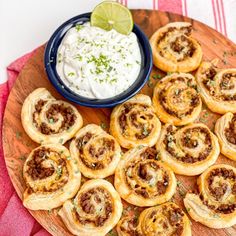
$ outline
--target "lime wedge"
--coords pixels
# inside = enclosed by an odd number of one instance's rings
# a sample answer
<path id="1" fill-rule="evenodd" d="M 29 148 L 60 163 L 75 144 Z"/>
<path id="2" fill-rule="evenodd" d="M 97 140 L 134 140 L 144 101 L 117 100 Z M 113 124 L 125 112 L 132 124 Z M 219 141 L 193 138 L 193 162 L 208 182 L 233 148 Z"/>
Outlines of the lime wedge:
<path id="1" fill-rule="evenodd" d="M 96 6 L 91 15 L 91 25 L 94 26 L 99 27 L 105 30 L 109 30 L 114 29 L 118 32 L 122 34 L 128 35 L 132 30 L 133 28 L 133 20 L 132 15 L 128 8 L 116 2 L 112 1 L 105 1 Z"/>

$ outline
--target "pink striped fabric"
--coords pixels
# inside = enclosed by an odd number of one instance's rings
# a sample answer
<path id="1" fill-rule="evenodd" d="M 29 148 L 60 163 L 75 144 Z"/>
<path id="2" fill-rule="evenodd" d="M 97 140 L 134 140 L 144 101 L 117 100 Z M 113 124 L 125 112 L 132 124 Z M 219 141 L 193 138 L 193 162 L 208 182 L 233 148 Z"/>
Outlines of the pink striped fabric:
<path id="1" fill-rule="evenodd" d="M 150 9 L 173 12 L 194 18 L 214 28 L 223 34 L 236 42 L 236 0 L 157 0 L 119 0 L 120 3 L 132 9 Z M 22 205 L 13 188 L 7 173 L 4 161 L 1 140 L 2 142 L 1 131 L 0 134 L 0 194 L 0 236 L 27 236 L 31 235 L 40 236 L 45 236 L 49 235 L 31 216 L 28 212 Z M 0 127 L 2 127 L 2 118 L 8 95 L 20 71 L 28 59 L 33 54 L 27 54 L 13 63 L 7 68 L 8 76 L 8 81 L 0 86 Z"/>

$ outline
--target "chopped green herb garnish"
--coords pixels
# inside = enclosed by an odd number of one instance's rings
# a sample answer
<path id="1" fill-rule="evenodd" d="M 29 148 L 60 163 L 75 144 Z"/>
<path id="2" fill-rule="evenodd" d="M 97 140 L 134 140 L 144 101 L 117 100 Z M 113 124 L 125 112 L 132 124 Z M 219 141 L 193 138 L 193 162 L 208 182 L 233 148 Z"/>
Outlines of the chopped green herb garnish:
<path id="1" fill-rule="evenodd" d="M 178 95 L 180 92 L 180 90 L 178 89 L 175 90 L 175 95 Z"/>
<path id="2" fill-rule="evenodd" d="M 63 139 L 62 137 L 59 141 L 59 143 L 61 143 L 62 145 L 63 141 Z"/>
<path id="3" fill-rule="evenodd" d="M 112 72 L 110 71 L 114 68 L 111 66 L 110 65 L 107 71 L 110 72 Z"/>
<path id="4" fill-rule="evenodd" d="M 77 59 L 80 61 L 82 61 L 83 57 L 81 55 L 77 54 L 78 55 L 74 58 Z"/>
<path id="5" fill-rule="evenodd" d="M 79 31 L 83 28 L 85 27 L 82 25 L 77 24 L 75 27 L 78 33 L 78 31 Z"/>
<path id="6" fill-rule="evenodd" d="M 26 158 L 24 155 L 22 155 L 18 158 L 23 161 L 27 159 Z"/>
<path id="7" fill-rule="evenodd" d="M 50 118 L 49 121 L 50 124 L 53 124 L 54 123 L 54 119 L 52 118 Z"/>
<path id="8" fill-rule="evenodd" d="M 191 208 L 186 208 L 187 212 L 190 212 Z"/>
<path id="9" fill-rule="evenodd" d="M 224 59 L 221 61 L 226 65 L 228 62 Z"/>
<path id="10" fill-rule="evenodd" d="M 153 87 L 153 83 L 150 79 L 147 84 L 148 86 L 148 87 L 152 88 Z"/>
<path id="11" fill-rule="evenodd" d="M 67 156 L 66 158 L 67 160 L 71 160 L 71 156 Z"/>
<path id="12" fill-rule="evenodd" d="M 137 148 L 139 149 L 141 149 L 145 146 L 143 145 L 138 145 Z"/>
<path id="13" fill-rule="evenodd" d="M 59 165 L 57 169 L 57 173 L 58 177 L 61 177 L 62 173 L 62 166 Z"/>
<path id="14" fill-rule="evenodd" d="M 183 197 L 184 195 L 185 197 L 186 192 L 184 190 L 180 189 L 179 191 L 179 195 Z"/>
<path id="15" fill-rule="evenodd" d="M 101 121 L 100 126 L 102 129 L 106 129 L 107 128 L 107 124 L 103 122 L 102 123 Z"/>
<path id="16" fill-rule="evenodd" d="M 146 126 L 144 126 L 143 129 L 142 133 L 145 137 L 146 136 L 150 133 L 149 132 Z"/>
<path id="17" fill-rule="evenodd" d="M 154 74 L 156 75 L 152 75 L 153 79 L 156 79 L 154 80 L 159 79 L 161 78 L 161 75 L 159 74 Z"/>
<path id="18" fill-rule="evenodd" d="M 22 132 L 18 131 L 16 133 L 16 138 L 19 139 L 22 137 Z"/>
<path id="19" fill-rule="evenodd" d="M 182 184 L 181 181 L 177 181 L 177 185 L 178 187 Z"/>
<path id="20" fill-rule="evenodd" d="M 75 73 L 74 72 L 70 72 L 69 74 L 68 72 L 68 76 L 75 76 Z"/>

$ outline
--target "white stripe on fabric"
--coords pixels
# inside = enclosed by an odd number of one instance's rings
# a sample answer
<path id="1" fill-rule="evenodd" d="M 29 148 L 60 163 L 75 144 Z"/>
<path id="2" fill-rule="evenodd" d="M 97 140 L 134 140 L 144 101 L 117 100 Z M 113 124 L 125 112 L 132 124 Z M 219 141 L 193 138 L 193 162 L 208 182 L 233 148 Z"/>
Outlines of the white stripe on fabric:
<path id="1" fill-rule="evenodd" d="M 227 34 L 228 38 L 235 42 L 236 42 L 236 1 L 234 0 L 225 0 L 223 1 L 224 5 L 225 17 L 226 22 Z"/>
<path id="2" fill-rule="evenodd" d="M 187 7 L 188 17 L 198 20 L 214 28 L 215 26 L 214 17 L 213 13 L 211 0 L 197 0 L 199 1 L 193 0 L 187 0 Z M 184 6 L 184 0 L 182 0 L 182 6 Z M 183 12 L 185 12 L 184 10 L 183 8 Z"/>
<path id="3" fill-rule="evenodd" d="M 128 8 L 133 9 L 153 9 L 153 1 L 151 0 L 127 0 L 127 4 Z"/>

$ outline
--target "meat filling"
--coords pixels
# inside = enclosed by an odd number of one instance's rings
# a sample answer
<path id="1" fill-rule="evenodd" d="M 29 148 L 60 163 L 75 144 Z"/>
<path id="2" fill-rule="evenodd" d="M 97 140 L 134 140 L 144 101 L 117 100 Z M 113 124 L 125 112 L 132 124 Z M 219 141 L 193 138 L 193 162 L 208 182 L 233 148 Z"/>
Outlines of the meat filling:
<path id="1" fill-rule="evenodd" d="M 223 92 L 220 94 L 216 94 L 216 82 L 214 79 L 217 73 L 216 69 L 213 67 L 211 67 L 204 72 L 206 78 L 202 80 L 204 85 L 211 95 L 215 97 L 224 101 L 236 101 L 236 94 L 225 94 L 224 91 L 231 90 L 235 89 L 234 88 L 234 83 L 232 82 L 232 78 L 236 78 L 236 73 L 226 73 L 222 75 L 222 79 L 219 84 L 220 88 Z"/>
<path id="2" fill-rule="evenodd" d="M 229 127 L 227 128 L 225 128 L 225 134 L 226 138 L 228 141 L 229 142 L 235 145 L 236 145 L 236 115 L 235 113 L 232 119 L 229 124 Z"/>
<path id="3" fill-rule="evenodd" d="M 198 141 L 195 139 L 193 139 L 191 133 L 194 132 L 200 133 L 204 134 L 205 140 L 204 140 L 206 147 L 201 153 L 199 153 L 198 157 L 194 157 L 189 153 L 187 153 L 183 156 L 179 156 L 174 147 L 175 144 L 176 146 L 176 141 L 174 137 L 175 132 L 173 130 L 170 125 L 167 130 L 167 133 L 164 142 L 167 151 L 175 158 L 180 161 L 188 163 L 194 163 L 206 159 L 211 151 L 212 151 L 212 147 L 211 138 L 209 132 L 206 128 L 202 127 L 196 127 L 192 129 L 187 129 L 183 134 L 183 136 L 181 140 L 183 146 L 190 148 L 196 148 L 198 145 Z"/>
<path id="4" fill-rule="evenodd" d="M 33 121 L 35 125 L 40 131 L 42 133 L 46 135 L 48 135 L 63 132 L 61 131 L 67 130 L 72 126 L 73 126 L 76 120 L 76 116 L 72 108 L 64 105 L 65 104 L 52 104 L 50 108 L 46 111 L 46 116 L 48 120 L 48 122 L 53 124 L 54 123 L 58 121 L 58 114 L 62 115 L 63 119 L 61 126 L 59 130 L 54 130 L 50 128 L 47 124 L 48 123 L 43 122 L 39 125 L 36 118 L 41 111 L 43 106 L 46 102 L 47 101 L 39 100 L 37 104 L 35 106 L 35 111 L 33 114 Z"/>
<path id="5" fill-rule="evenodd" d="M 235 183 L 230 187 L 232 187 L 232 191 L 231 193 L 236 196 L 236 192 L 235 190 L 236 186 L 235 181 L 236 183 L 236 176 L 233 170 L 231 170 L 224 168 L 219 168 L 213 170 L 208 177 L 207 182 L 208 180 L 208 188 L 211 194 L 215 199 L 217 201 L 221 201 L 221 200 L 226 193 L 228 187 L 226 183 L 224 182 L 219 182 L 217 186 L 213 186 L 214 178 L 218 176 L 223 178 L 229 181 L 229 183 L 231 182 Z M 212 205 L 209 203 L 207 199 L 204 199 L 203 195 L 200 195 L 200 198 L 206 206 L 208 206 L 210 209 L 215 211 L 216 213 L 229 214 L 235 211 L 236 207 L 236 203 L 223 203 L 218 206 Z"/>
<path id="6" fill-rule="evenodd" d="M 92 189 L 91 189 L 86 192 L 81 194 L 79 201 L 81 207 L 83 211 L 87 214 L 92 215 L 89 217 L 84 216 L 81 214 L 80 216 L 80 211 L 76 211 L 76 208 L 75 211 L 75 215 L 78 221 L 82 224 L 92 224 L 96 226 L 97 227 L 102 227 L 106 221 L 110 216 L 112 213 L 113 208 L 110 194 L 104 189 L 99 187 L 96 188 Z M 101 207 L 99 211 L 96 211 L 97 204 Z"/>
<path id="7" fill-rule="evenodd" d="M 130 122 L 134 128 L 138 130 L 137 131 L 134 136 L 138 139 L 143 139 L 149 136 L 149 135 L 152 131 L 154 127 L 153 125 L 144 126 L 144 122 L 140 122 L 139 123 L 138 118 L 145 120 L 149 119 L 150 120 L 154 119 L 154 115 L 152 111 L 149 111 L 149 107 L 147 105 L 126 103 L 125 105 L 124 103 L 124 108 L 120 115 L 118 119 L 121 130 L 123 135 L 126 135 L 126 132 L 128 128 L 128 121 L 130 121 Z M 139 107 L 141 109 L 135 109 Z"/>
<path id="8" fill-rule="evenodd" d="M 83 148 L 85 144 L 87 144 L 90 139 L 92 138 L 92 134 L 91 133 L 87 133 L 82 137 L 80 137 L 77 141 L 77 146 L 80 154 L 80 158 L 81 160 L 87 167 L 95 170 L 102 169 L 108 165 L 112 160 L 114 155 L 115 147 L 115 143 L 113 139 L 106 138 L 102 138 L 102 140 L 100 140 L 99 146 L 94 146 L 92 143 L 88 148 L 89 154 L 94 158 L 94 162 L 91 162 L 91 159 L 88 161 L 85 155 L 84 157 L 84 152 Z"/>
<path id="9" fill-rule="evenodd" d="M 129 219 L 129 220 L 124 222 L 120 227 L 121 231 L 131 236 L 141 236 L 136 230 L 136 229 L 138 222 L 136 218 L 131 218 L 133 219 Z"/>
<path id="10" fill-rule="evenodd" d="M 52 183 L 49 187 L 46 188 L 46 186 L 39 190 L 40 191 L 49 192 L 54 191 L 58 189 L 65 184 L 68 180 L 67 175 L 68 177 L 68 172 L 66 168 L 65 169 L 66 163 L 67 162 L 63 159 L 59 159 L 58 157 L 57 165 L 58 169 L 53 166 L 48 167 L 46 163 L 49 158 L 49 153 L 54 152 L 50 150 L 43 147 L 41 149 L 35 150 L 30 161 L 27 162 L 27 166 L 28 168 L 26 173 L 35 181 L 48 178 L 49 177 L 56 173 L 56 181 Z M 62 174 L 63 171 L 63 178 L 61 178 Z M 60 155 L 57 153 L 55 153 L 55 155 Z M 32 190 L 30 190 L 30 192 L 35 192 Z"/>
<path id="11" fill-rule="evenodd" d="M 162 106 L 168 114 L 172 115 L 180 119 L 189 115 L 191 115 L 195 108 L 196 107 L 198 106 L 200 102 L 200 98 L 197 92 L 193 93 L 189 93 L 190 105 L 188 110 L 184 112 L 183 112 L 176 110 L 171 110 L 167 102 L 167 97 L 168 97 L 167 93 L 167 89 L 164 89 L 159 92 L 159 99 Z M 169 83 L 184 82 L 186 78 L 187 81 L 189 81 L 186 83 L 190 85 L 185 89 L 187 89 L 190 87 L 196 89 L 196 85 L 195 84 L 191 84 L 191 81 L 187 78 L 178 77 L 169 81 L 171 82 Z M 176 90 L 176 92 L 173 96 L 173 97 L 177 107 L 178 103 L 182 103 L 181 93 L 185 92 L 184 91 L 183 89 L 179 90 Z"/>
<path id="12" fill-rule="evenodd" d="M 140 156 L 141 157 L 143 161 L 141 161 L 134 166 L 133 162 L 128 166 L 126 168 L 127 177 L 126 179 L 127 183 L 130 187 L 130 188 L 134 190 L 136 194 L 143 196 L 145 198 L 149 198 L 154 196 L 161 195 L 165 193 L 168 187 L 169 183 L 169 177 L 167 173 L 163 170 L 161 166 L 160 167 L 155 159 L 157 153 L 155 149 L 151 148 L 147 148 Z M 132 170 L 136 170 L 137 171 L 135 175 L 136 175 L 138 179 L 149 184 L 152 189 L 150 192 L 146 187 L 141 187 L 138 183 L 134 185 L 135 178 L 129 174 Z M 159 171 L 157 170 L 161 170 L 163 175 L 162 180 L 157 181 L 153 182 L 152 180 L 156 178 L 154 177 L 152 173 Z"/>

